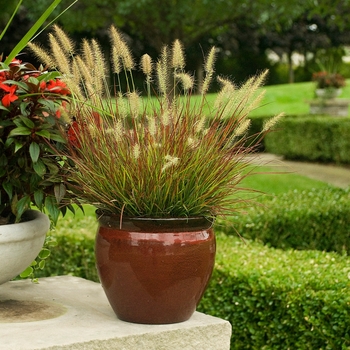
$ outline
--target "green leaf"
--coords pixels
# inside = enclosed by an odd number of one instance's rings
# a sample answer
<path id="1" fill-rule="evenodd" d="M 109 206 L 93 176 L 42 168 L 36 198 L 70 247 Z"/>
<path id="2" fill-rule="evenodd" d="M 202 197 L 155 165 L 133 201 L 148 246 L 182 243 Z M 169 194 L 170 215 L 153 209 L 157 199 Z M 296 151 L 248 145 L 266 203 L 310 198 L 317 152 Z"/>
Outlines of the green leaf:
<path id="1" fill-rule="evenodd" d="M 41 211 L 43 204 L 44 194 L 42 190 L 39 190 L 34 192 L 34 203 Z"/>
<path id="2" fill-rule="evenodd" d="M 51 254 L 49 249 L 45 248 L 42 248 L 42 249 L 39 254 L 38 257 L 43 260 L 43 259 L 47 259 L 50 255 Z"/>
<path id="3" fill-rule="evenodd" d="M 44 269 L 46 263 L 45 260 L 41 260 L 38 265 L 38 268 L 42 270 Z"/>
<path id="4" fill-rule="evenodd" d="M 13 193 L 13 187 L 11 182 L 7 181 L 8 182 L 4 182 L 3 181 L 2 186 L 8 195 L 11 200 Z"/>
<path id="5" fill-rule="evenodd" d="M 24 212 L 25 211 L 29 208 L 30 204 L 30 198 L 27 194 L 26 196 L 22 197 L 16 204 L 14 213 L 16 214 L 16 222 L 19 222 L 21 217 Z"/>
<path id="6" fill-rule="evenodd" d="M 61 201 L 64 197 L 66 193 L 66 188 L 63 184 L 59 184 L 54 186 L 54 192 L 57 203 L 60 203 Z"/>
<path id="7" fill-rule="evenodd" d="M 2 110 L 9 111 L 7 108 L 2 105 L 0 105 L 0 109 Z"/>
<path id="8" fill-rule="evenodd" d="M 10 133 L 8 137 L 21 136 L 30 135 L 32 130 L 26 127 L 16 127 L 18 128 L 14 128 Z"/>
<path id="9" fill-rule="evenodd" d="M 49 216 L 56 226 L 60 211 L 58 205 L 56 201 L 55 197 L 51 196 L 47 196 L 45 200 L 45 207 L 47 211 Z"/>
<path id="10" fill-rule="evenodd" d="M 33 142 L 32 142 L 29 147 L 29 152 L 32 160 L 35 164 L 38 161 L 40 153 L 40 147 L 37 143 Z"/>
<path id="11" fill-rule="evenodd" d="M 50 138 L 51 140 L 59 142 L 64 144 L 67 143 L 66 141 L 61 135 L 57 134 L 51 133 Z"/>
<path id="12" fill-rule="evenodd" d="M 39 136 L 41 136 L 45 138 L 50 139 L 51 134 L 50 133 L 49 131 L 45 130 L 38 130 L 40 131 L 36 131 L 35 134 Z"/>
<path id="13" fill-rule="evenodd" d="M 36 78 L 32 76 L 31 75 L 27 81 L 32 84 L 37 85 L 39 84 L 39 80 Z"/>
<path id="14" fill-rule="evenodd" d="M 36 78 L 40 81 L 44 81 L 42 80 L 46 81 L 53 80 L 57 78 L 61 77 L 61 75 L 60 73 L 56 71 L 51 71 L 53 72 L 49 72 L 45 74 L 42 74 Z"/>
<path id="15" fill-rule="evenodd" d="M 56 107 L 55 102 L 51 100 L 43 99 L 39 99 L 38 102 L 43 106 L 50 111 L 55 111 Z"/>
<path id="16" fill-rule="evenodd" d="M 24 146 L 24 143 L 20 142 L 16 140 L 15 141 L 15 153 L 19 150 Z"/>
<path id="17" fill-rule="evenodd" d="M 34 269 L 30 266 L 28 266 L 20 275 L 21 278 L 26 278 L 32 275 L 34 271 Z"/>
<path id="18" fill-rule="evenodd" d="M 6 158 L 5 154 L 2 154 L 0 157 L 0 168 L 5 167 L 8 163 L 7 156 Z"/>
<path id="19" fill-rule="evenodd" d="M 41 177 L 45 175 L 46 171 L 46 168 L 44 164 L 41 160 L 42 159 L 38 159 L 38 161 L 33 164 L 33 168 L 36 174 Z"/>
<path id="20" fill-rule="evenodd" d="M 26 126 L 31 129 L 33 129 L 35 126 L 34 122 L 27 117 L 21 116 L 20 118 L 21 120 L 25 125 Z"/>
<path id="21" fill-rule="evenodd" d="M 30 112 L 28 108 L 27 110 L 27 102 L 22 102 L 21 104 L 20 102 L 20 106 L 21 114 L 24 116 L 28 116 Z"/>

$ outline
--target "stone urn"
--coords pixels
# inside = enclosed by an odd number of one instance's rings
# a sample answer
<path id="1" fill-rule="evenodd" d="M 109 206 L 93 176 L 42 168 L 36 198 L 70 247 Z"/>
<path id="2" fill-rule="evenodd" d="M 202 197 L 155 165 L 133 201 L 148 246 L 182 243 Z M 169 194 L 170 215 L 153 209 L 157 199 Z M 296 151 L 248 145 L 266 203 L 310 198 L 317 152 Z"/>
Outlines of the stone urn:
<path id="1" fill-rule="evenodd" d="M 48 216 L 38 211 L 33 210 L 29 210 L 24 213 L 22 222 L 14 224 L 0 225 L 0 285 L 11 280 L 22 272 L 30 265 L 40 252 L 45 240 L 46 234 L 50 226 L 50 222 Z"/>

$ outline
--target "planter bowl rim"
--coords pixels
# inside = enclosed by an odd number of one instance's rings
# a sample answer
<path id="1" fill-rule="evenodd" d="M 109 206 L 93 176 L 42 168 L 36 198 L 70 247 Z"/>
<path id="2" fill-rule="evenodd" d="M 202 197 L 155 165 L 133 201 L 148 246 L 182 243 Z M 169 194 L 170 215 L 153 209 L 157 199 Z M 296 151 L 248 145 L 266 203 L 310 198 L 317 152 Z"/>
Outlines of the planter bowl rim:
<path id="1" fill-rule="evenodd" d="M 39 211 L 35 210 L 27 210 L 22 217 L 25 221 L 17 223 L 4 225 L 0 225 L 0 241 L 23 241 L 27 237 L 32 240 L 32 234 L 35 236 L 41 236 L 42 234 L 41 230 L 36 229 L 38 224 L 44 227 L 43 230 L 48 231 L 50 227 L 50 221 L 47 215 Z M 14 229 L 16 230 L 14 234 Z"/>

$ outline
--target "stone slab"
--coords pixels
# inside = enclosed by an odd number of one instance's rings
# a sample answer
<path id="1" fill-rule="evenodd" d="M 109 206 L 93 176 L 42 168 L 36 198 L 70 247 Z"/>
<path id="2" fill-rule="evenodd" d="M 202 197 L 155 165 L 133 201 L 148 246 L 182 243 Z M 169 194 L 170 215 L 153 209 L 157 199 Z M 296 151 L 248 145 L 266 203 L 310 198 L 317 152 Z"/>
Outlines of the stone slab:
<path id="1" fill-rule="evenodd" d="M 64 349 L 95 350 L 137 350 L 226 350 L 230 348 L 231 327 L 230 323 L 221 319 L 196 312 L 189 321 L 167 325 L 148 325 L 136 324 L 120 321 L 115 315 L 109 304 L 100 284 L 72 276 L 59 276 L 39 279 L 39 283 L 35 284 L 28 280 L 13 281 L 0 285 L 0 350 L 37 350 L 42 349 L 59 350 Z"/>

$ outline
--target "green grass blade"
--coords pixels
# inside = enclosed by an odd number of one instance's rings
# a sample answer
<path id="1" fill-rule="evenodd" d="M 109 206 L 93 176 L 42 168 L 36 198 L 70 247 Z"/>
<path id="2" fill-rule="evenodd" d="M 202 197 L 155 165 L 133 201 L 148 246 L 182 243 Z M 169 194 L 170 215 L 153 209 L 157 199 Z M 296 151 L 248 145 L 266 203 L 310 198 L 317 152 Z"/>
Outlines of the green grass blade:
<path id="1" fill-rule="evenodd" d="M 23 50 L 23 49 L 36 33 L 54 10 L 57 6 L 62 0 L 54 0 L 53 2 L 46 10 L 36 22 L 29 30 L 25 35 L 18 43 L 11 52 L 8 56 L 5 61 L 5 64 L 9 64 L 17 55 L 17 54 Z"/>
<path id="2" fill-rule="evenodd" d="M 0 42 L 6 32 L 12 21 L 20 6 L 23 1 L 24 0 L 19 0 L 19 1 L 11 17 L 3 30 L 0 35 Z"/>
<path id="3" fill-rule="evenodd" d="M 38 36 L 47 28 L 53 24 L 57 19 L 69 9 L 76 3 L 79 1 L 77 0 L 75 0 L 65 9 L 51 21 L 34 36 L 33 37 L 30 41 L 32 41 Z"/>

